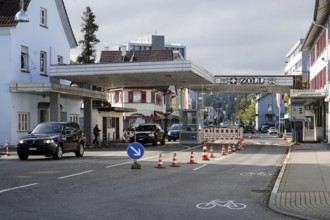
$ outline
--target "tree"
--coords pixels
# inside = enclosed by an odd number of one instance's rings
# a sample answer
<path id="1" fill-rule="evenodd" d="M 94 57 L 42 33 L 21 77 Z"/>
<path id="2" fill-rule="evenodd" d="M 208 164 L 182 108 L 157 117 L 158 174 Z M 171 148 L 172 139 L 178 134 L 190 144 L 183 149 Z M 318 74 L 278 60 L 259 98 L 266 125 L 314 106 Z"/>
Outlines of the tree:
<path id="1" fill-rule="evenodd" d="M 96 50 L 95 48 L 96 44 L 100 42 L 97 38 L 95 34 L 98 30 L 98 26 L 95 22 L 95 16 L 92 11 L 90 7 L 87 7 L 85 12 L 83 12 L 83 16 L 81 17 L 83 21 L 81 25 L 81 31 L 84 35 L 84 39 L 79 41 L 79 45 L 82 45 L 82 50 L 81 55 L 77 57 L 77 62 L 80 63 L 95 63 L 96 57 Z"/>

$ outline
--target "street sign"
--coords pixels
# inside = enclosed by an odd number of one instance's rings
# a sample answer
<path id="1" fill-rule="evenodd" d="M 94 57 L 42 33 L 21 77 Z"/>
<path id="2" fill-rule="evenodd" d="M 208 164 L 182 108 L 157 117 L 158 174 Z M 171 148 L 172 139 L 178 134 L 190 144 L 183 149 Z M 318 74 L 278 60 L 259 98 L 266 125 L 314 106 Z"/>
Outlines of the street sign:
<path id="1" fill-rule="evenodd" d="M 134 142 L 132 143 L 128 146 L 127 151 L 128 156 L 134 160 L 140 159 L 144 154 L 144 148 L 142 144 L 138 142 Z"/>

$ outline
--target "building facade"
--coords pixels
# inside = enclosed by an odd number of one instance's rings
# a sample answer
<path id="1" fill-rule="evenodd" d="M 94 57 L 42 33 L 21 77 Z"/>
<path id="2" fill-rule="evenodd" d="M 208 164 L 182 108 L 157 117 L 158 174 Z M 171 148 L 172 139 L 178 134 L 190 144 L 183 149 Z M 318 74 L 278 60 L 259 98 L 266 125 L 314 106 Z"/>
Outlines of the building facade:
<path id="1" fill-rule="evenodd" d="M 306 52 L 310 53 L 309 64 L 310 62 L 310 70 L 308 75 L 309 81 L 309 89 L 300 89 L 291 90 L 291 103 L 300 100 L 303 125 L 303 141 L 322 141 L 329 142 L 329 134 L 330 136 L 329 123 L 330 118 L 329 115 L 329 51 L 329 21 L 330 5 L 329 1 L 323 0 L 315 0 L 315 10 L 313 16 L 313 21 L 307 33 L 301 49 L 302 53 Z M 293 110 L 291 114 L 295 113 Z"/>
<path id="2" fill-rule="evenodd" d="M 10 1 L 0 1 L 0 72 L 2 75 L 0 100 L 2 104 L 0 122 L 3 126 L 0 129 L 0 146 L 7 140 L 10 145 L 15 145 L 20 137 L 25 135 L 36 125 L 40 122 L 49 121 L 74 121 L 80 123 L 82 127 L 86 124 L 81 113 L 82 100 L 86 98 L 90 101 L 96 94 L 86 89 L 74 88 L 70 87 L 70 82 L 65 80 L 55 79 L 48 75 L 49 67 L 54 64 L 70 64 L 70 49 L 77 46 L 75 38 L 72 32 L 69 20 L 62 0 L 56 0 L 44 1 L 40 0 L 24 1 L 30 22 L 19 23 L 14 20 L 16 14 L 20 9 L 20 0 L 12 0 Z M 103 96 L 103 93 L 97 93 L 97 95 Z"/>

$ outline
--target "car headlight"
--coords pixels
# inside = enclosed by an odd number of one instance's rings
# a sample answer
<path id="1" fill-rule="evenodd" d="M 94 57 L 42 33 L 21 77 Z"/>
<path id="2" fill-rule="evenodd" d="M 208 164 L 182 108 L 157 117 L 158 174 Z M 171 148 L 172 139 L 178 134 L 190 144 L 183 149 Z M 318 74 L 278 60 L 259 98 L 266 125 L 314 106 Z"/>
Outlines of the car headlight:
<path id="1" fill-rule="evenodd" d="M 24 142 L 24 140 L 19 140 L 18 142 L 19 144 L 23 144 Z"/>
<path id="2" fill-rule="evenodd" d="M 54 140 L 52 139 L 48 139 L 44 140 L 44 143 L 48 144 L 53 143 L 54 143 Z"/>
<path id="3" fill-rule="evenodd" d="M 168 135 L 171 135 L 171 132 L 169 130 Z"/>

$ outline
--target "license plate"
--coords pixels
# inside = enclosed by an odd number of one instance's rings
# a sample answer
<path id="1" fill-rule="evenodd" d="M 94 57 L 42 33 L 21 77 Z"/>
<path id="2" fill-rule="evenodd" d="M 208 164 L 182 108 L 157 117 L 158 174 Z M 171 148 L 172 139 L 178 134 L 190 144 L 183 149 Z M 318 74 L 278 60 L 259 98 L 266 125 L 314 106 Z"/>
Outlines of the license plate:
<path id="1" fill-rule="evenodd" d="M 29 148 L 30 151 L 36 151 L 38 149 L 36 148 Z"/>
<path id="2" fill-rule="evenodd" d="M 138 138 L 138 140 L 143 140 L 143 138 Z"/>

